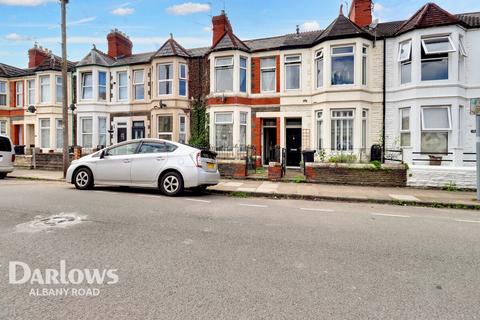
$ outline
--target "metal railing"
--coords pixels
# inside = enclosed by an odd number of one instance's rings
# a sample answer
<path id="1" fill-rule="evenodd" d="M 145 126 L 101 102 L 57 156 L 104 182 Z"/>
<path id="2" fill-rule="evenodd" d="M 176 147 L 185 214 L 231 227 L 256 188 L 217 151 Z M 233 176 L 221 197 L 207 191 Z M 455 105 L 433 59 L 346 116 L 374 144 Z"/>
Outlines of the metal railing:
<path id="1" fill-rule="evenodd" d="M 404 156 L 403 149 L 395 150 L 397 149 L 386 149 L 385 152 L 385 161 L 389 161 L 403 163 L 404 161 Z"/>

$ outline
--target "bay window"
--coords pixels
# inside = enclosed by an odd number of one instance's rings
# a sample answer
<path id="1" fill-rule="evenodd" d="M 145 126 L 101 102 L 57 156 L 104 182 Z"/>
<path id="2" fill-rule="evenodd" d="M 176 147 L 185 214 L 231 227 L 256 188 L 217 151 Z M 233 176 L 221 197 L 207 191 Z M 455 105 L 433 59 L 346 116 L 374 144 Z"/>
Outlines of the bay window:
<path id="1" fill-rule="evenodd" d="M 324 54 L 323 50 L 318 50 L 315 56 L 316 76 L 316 88 L 319 88 L 323 87 L 324 64 Z"/>
<path id="2" fill-rule="evenodd" d="M 34 105 L 35 103 L 35 80 L 29 80 L 27 81 L 28 91 L 28 104 L 30 105 Z"/>
<path id="3" fill-rule="evenodd" d="M 229 151 L 233 150 L 233 113 L 214 113 L 215 133 L 215 145 L 217 150 Z"/>
<path id="4" fill-rule="evenodd" d="M 317 144 L 316 146 L 318 151 L 324 150 L 323 149 L 324 145 L 323 138 L 323 130 L 324 126 L 323 117 L 323 111 L 317 111 L 316 114 L 316 123 L 317 129 L 316 127 L 317 135 Z"/>
<path id="5" fill-rule="evenodd" d="M 7 82 L 3 81 L 0 81 L 0 106 L 6 106 L 7 104 Z"/>
<path id="6" fill-rule="evenodd" d="M 354 46 L 346 46 L 344 47 L 336 47 L 332 48 L 332 54 L 331 63 L 332 67 L 331 74 L 331 85 L 348 85 L 354 83 Z"/>
<path id="7" fill-rule="evenodd" d="M 331 112 L 331 142 L 332 150 L 337 151 L 353 151 L 353 140 L 354 110 L 336 110 Z"/>
<path id="8" fill-rule="evenodd" d="M 448 152 L 448 135 L 451 128 L 450 108 L 445 106 L 440 107 L 423 107 L 422 110 L 421 120 L 422 124 L 421 141 L 421 149 L 422 153 L 447 154 Z"/>
<path id="9" fill-rule="evenodd" d="M 63 100 L 63 91 L 62 93 L 63 80 L 61 76 L 57 76 L 55 77 L 56 81 L 56 103 L 61 103 Z"/>
<path id="10" fill-rule="evenodd" d="M 224 92 L 233 91 L 233 72 L 234 68 L 233 57 L 224 57 L 220 58 L 215 58 L 215 92 Z"/>
<path id="11" fill-rule="evenodd" d="M 449 76 L 449 53 L 456 51 L 450 36 L 443 36 L 445 37 L 426 38 L 421 40 L 422 47 L 421 64 L 421 77 L 422 81 L 439 80 L 447 80 Z"/>
<path id="12" fill-rule="evenodd" d="M 93 119 L 91 118 L 81 118 L 80 121 L 80 127 L 81 131 L 80 133 L 82 141 L 82 146 L 85 148 L 91 148 L 93 147 L 93 143 L 92 139 L 93 135 Z"/>
<path id="13" fill-rule="evenodd" d="M 242 151 L 246 150 L 247 140 L 247 121 L 248 113 L 246 112 L 240 112 L 240 150 Z"/>
<path id="14" fill-rule="evenodd" d="M 158 133 L 158 138 L 160 139 L 169 140 L 171 141 L 173 137 L 173 116 L 169 115 L 170 116 L 159 116 L 158 119 L 158 125 L 157 129 Z"/>
<path id="15" fill-rule="evenodd" d="M 56 136 L 56 148 L 58 149 L 62 149 L 63 147 L 63 129 L 62 125 L 63 123 L 62 119 L 55 119 L 55 126 L 56 132 L 55 130 Z"/>
<path id="16" fill-rule="evenodd" d="M 117 93 L 119 102 L 120 101 L 124 101 L 128 99 L 128 79 L 127 72 L 123 71 L 124 72 L 118 72 L 117 75 L 117 87 L 118 93 Z"/>
<path id="17" fill-rule="evenodd" d="M 187 96 L 187 84 L 188 72 L 187 65 L 185 64 L 180 64 L 179 67 L 179 95 L 182 96 Z"/>
<path id="18" fill-rule="evenodd" d="M 98 120 L 98 144 L 103 147 L 106 147 L 107 141 L 107 118 L 105 117 L 99 117 Z"/>
<path id="19" fill-rule="evenodd" d="M 404 108 L 400 109 L 400 146 L 403 147 L 410 147 L 411 145 L 410 121 L 410 108 Z"/>
<path id="20" fill-rule="evenodd" d="M 367 61 L 368 55 L 367 57 L 368 48 L 365 46 L 363 46 L 362 49 L 362 85 L 367 85 Z"/>
<path id="21" fill-rule="evenodd" d="M 179 117 L 179 143 L 185 144 L 186 142 L 186 117 L 182 115 L 180 116 Z"/>
<path id="22" fill-rule="evenodd" d="M 247 91 L 247 58 L 243 57 L 240 57 L 240 81 L 240 92 L 246 93 Z"/>
<path id="23" fill-rule="evenodd" d="M 21 107 L 23 106 L 24 98 L 23 87 L 23 83 L 22 81 L 18 81 L 15 83 L 16 101 L 16 107 Z"/>
<path id="24" fill-rule="evenodd" d="M 173 91 L 173 64 L 169 63 L 170 64 L 159 64 L 158 67 L 158 95 L 171 95 Z"/>
<path id="25" fill-rule="evenodd" d="M 411 72 L 412 68 L 411 67 L 412 63 L 411 59 L 412 43 L 411 39 L 400 44 L 398 57 L 398 61 L 400 64 L 400 72 L 401 84 L 403 84 L 411 82 Z"/>
<path id="26" fill-rule="evenodd" d="M 301 55 L 290 55 L 285 57 L 284 63 L 285 65 L 285 90 L 296 90 L 300 89 L 301 79 Z"/>
<path id="27" fill-rule="evenodd" d="M 92 73 L 90 72 L 88 73 L 82 73 L 81 84 L 82 82 L 82 99 L 85 100 L 91 100 L 92 98 Z"/>
<path id="28" fill-rule="evenodd" d="M 107 76 L 106 72 L 101 71 L 99 72 L 98 73 L 98 99 L 102 101 L 106 101 L 107 97 Z"/>
<path id="29" fill-rule="evenodd" d="M 50 119 L 40 119 L 40 142 L 41 148 L 50 148 Z"/>
<path id="30" fill-rule="evenodd" d="M 51 102 L 50 93 L 50 76 L 46 75 L 48 76 L 40 76 L 40 95 L 41 95 L 40 99 L 41 103 L 47 103 Z"/>
<path id="31" fill-rule="evenodd" d="M 144 70 L 135 70 L 133 73 L 133 82 L 134 100 L 144 100 L 144 91 L 145 93 L 144 86 Z"/>
<path id="32" fill-rule="evenodd" d="M 276 58 L 263 58 L 260 60 L 261 78 L 261 92 L 275 92 L 276 88 Z"/>

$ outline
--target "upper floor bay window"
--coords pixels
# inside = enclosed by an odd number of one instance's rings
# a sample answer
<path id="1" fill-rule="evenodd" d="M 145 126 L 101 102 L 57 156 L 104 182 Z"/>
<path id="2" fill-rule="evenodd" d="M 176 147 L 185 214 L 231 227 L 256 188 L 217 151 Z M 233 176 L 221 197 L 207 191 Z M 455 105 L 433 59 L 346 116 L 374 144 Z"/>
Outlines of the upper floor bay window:
<path id="1" fill-rule="evenodd" d="M 324 50 L 320 50 L 316 52 L 315 56 L 316 76 L 316 88 L 320 88 L 323 87 L 324 66 Z"/>
<path id="2" fill-rule="evenodd" d="M 332 48 L 332 54 L 331 63 L 332 67 L 331 74 L 331 85 L 348 85 L 354 83 L 354 46 L 346 46 L 344 47 L 336 47 Z"/>
<path id="3" fill-rule="evenodd" d="M 0 81 L 0 106 L 6 106 L 7 104 L 7 82 L 3 81 Z"/>
<path id="4" fill-rule="evenodd" d="M 421 62 L 421 77 L 422 81 L 437 80 L 447 80 L 449 76 L 449 53 L 456 51 L 450 36 L 442 36 L 444 37 L 425 38 L 421 40 L 422 47 Z"/>
<path id="5" fill-rule="evenodd" d="M 285 65 L 285 90 L 296 90 L 300 89 L 301 81 L 301 55 L 289 55 L 285 57 L 284 63 Z"/>
<path id="6" fill-rule="evenodd" d="M 365 46 L 363 46 L 362 49 L 362 85 L 367 85 L 367 61 L 368 55 L 367 57 L 368 52 L 368 48 Z"/>
<path id="7" fill-rule="evenodd" d="M 50 76 L 46 75 L 47 76 L 40 76 L 40 99 L 41 103 L 47 103 L 51 101 L 50 94 Z"/>
<path id="8" fill-rule="evenodd" d="M 333 110 L 331 116 L 331 144 L 332 150 L 337 151 L 353 151 L 353 143 L 354 139 L 353 135 L 354 117 L 354 110 Z"/>
<path id="9" fill-rule="evenodd" d="M 410 121 L 410 108 L 404 108 L 400 109 L 400 146 L 403 147 L 410 147 L 411 145 Z"/>
<path id="10" fill-rule="evenodd" d="M 228 151 L 233 150 L 233 113 L 229 112 L 229 113 L 214 113 L 215 133 L 215 145 L 217 150 Z"/>
<path id="11" fill-rule="evenodd" d="M 450 108 L 446 106 L 441 106 L 439 107 L 423 107 L 421 118 L 422 123 L 421 144 L 421 151 L 425 153 L 444 154 L 448 154 L 448 135 L 451 128 Z"/>
<path id="12" fill-rule="evenodd" d="M 159 64 L 158 67 L 158 94 L 161 95 L 171 95 L 173 91 L 173 64 L 169 63 L 170 64 Z"/>
<path id="13" fill-rule="evenodd" d="M 275 92 L 276 86 L 276 58 L 275 57 L 271 58 L 263 58 L 260 60 L 261 78 L 261 92 Z"/>
<path id="14" fill-rule="evenodd" d="M 120 101 L 124 101 L 128 99 L 128 78 L 127 73 L 126 71 L 122 71 L 117 73 L 117 80 L 118 100 Z"/>
<path id="15" fill-rule="evenodd" d="M 188 69 L 186 64 L 180 64 L 179 67 L 179 95 L 182 96 L 187 96 L 187 83 L 188 73 Z"/>
<path id="16" fill-rule="evenodd" d="M 459 81 L 460 81 L 464 80 L 465 76 L 465 70 L 466 66 L 465 65 L 466 61 L 467 53 L 464 42 L 464 38 L 461 34 L 459 37 L 459 52 L 458 69 L 459 69 L 458 73 L 458 77 Z"/>
<path id="17" fill-rule="evenodd" d="M 61 103 L 63 100 L 63 92 L 62 90 L 63 80 L 61 76 L 57 76 L 55 77 L 56 81 L 56 103 Z"/>
<path id="18" fill-rule="evenodd" d="M 102 71 L 99 71 L 98 74 L 98 99 L 102 101 L 106 101 L 107 97 L 107 73 Z"/>
<path id="19" fill-rule="evenodd" d="M 169 115 L 167 116 L 159 116 L 158 119 L 158 125 L 157 129 L 158 131 L 158 138 L 160 139 L 169 140 L 173 140 L 173 116 Z"/>
<path id="20" fill-rule="evenodd" d="M 247 58 L 243 57 L 240 57 L 240 74 L 239 72 L 240 80 L 240 92 L 246 93 L 247 91 Z"/>
<path id="21" fill-rule="evenodd" d="M 323 117 L 323 111 L 318 111 L 316 112 L 317 138 L 317 142 L 316 146 L 318 151 L 323 150 L 324 146 L 323 130 L 324 126 Z"/>
<path id="22" fill-rule="evenodd" d="M 16 101 L 16 107 L 22 107 L 24 103 L 23 82 L 24 81 L 18 81 L 15 83 Z"/>
<path id="23" fill-rule="evenodd" d="M 35 80 L 32 79 L 27 81 L 28 97 L 28 104 L 31 105 L 35 105 Z"/>
<path id="24" fill-rule="evenodd" d="M 91 100 L 92 98 L 92 73 L 90 72 L 86 73 L 82 73 L 81 78 L 82 91 L 82 95 L 81 96 L 83 100 Z"/>
<path id="25" fill-rule="evenodd" d="M 215 59 L 215 92 L 229 92 L 233 91 L 233 74 L 234 68 L 233 57 L 222 57 Z"/>
<path id="26" fill-rule="evenodd" d="M 411 57 L 412 47 L 412 42 L 413 41 L 409 40 L 408 41 L 402 42 L 399 47 L 398 61 L 400 64 L 400 78 L 401 84 L 410 83 L 411 81 L 412 61 Z"/>
<path id="27" fill-rule="evenodd" d="M 144 100 L 144 92 L 145 94 L 144 85 L 144 70 L 135 70 L 133 73 L 133 83 L 134 99 L 137 100 Z"/>

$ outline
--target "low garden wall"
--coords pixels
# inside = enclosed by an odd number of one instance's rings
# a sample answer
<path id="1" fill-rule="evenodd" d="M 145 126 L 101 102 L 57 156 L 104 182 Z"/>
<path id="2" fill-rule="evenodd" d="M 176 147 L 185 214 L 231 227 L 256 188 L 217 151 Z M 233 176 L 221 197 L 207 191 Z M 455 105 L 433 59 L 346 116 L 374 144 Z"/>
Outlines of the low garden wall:
<path id="1" fill-rule="evenodd" d="M 218 160 L 218 169 L 220 173 L 221 176 L 227 178 L 242 178 L 246 176 L 246 164 L 245 160 Z"/>
<path id="2" fill-rule="evenodd" d="M 436 166 L 414 165 L 410 165 L 408 176 L 408 186 L 417 187 L 426 187 L 445 188 L 449 186 L 461 189 L 476 189 L 476 167 L 470 167 Z"/>
<path id="3" fill-rule="evenodd" d="M 346 164 L 340 163 L 336 164 L 328 163 L 307 163 L 305 169 L 305 177 L 308 182 L 355 185 L 393 187 L 405 187 L 407 184 L 407 168 L 403 165 L 384 165 L 377 167 L 372 164 Z"/>

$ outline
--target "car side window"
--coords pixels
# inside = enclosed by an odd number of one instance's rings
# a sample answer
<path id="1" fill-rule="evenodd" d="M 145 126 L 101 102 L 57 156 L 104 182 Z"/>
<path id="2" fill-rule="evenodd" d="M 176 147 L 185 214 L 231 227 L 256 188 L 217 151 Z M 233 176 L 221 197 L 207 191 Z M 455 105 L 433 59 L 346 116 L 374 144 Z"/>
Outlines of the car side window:
<path id="1" fill-rule="evenodd" d="M 10 152 L 12 151 L 12 147 L 10 143 L 9 139 L 8 139 L 4 137 L 0 137 L 0 151 L 3 152 Z"/>
<path id="2" fill-rule="evenodd" d="M 126 144 L 111 148 L 107 150 L 107 154 L 108 156 L 125 155 L 134 155 L 139 143 L 137 141 L 136 143 L 132 143 Z"/>
<path id="3" fill-rule="evenodd" d="M 178 147 L 174 145 L 166 142 L 144 142 L 140 148 L 139 153 L 140 154 L 160 153 L 171 152 L 175 151 Z"/>

